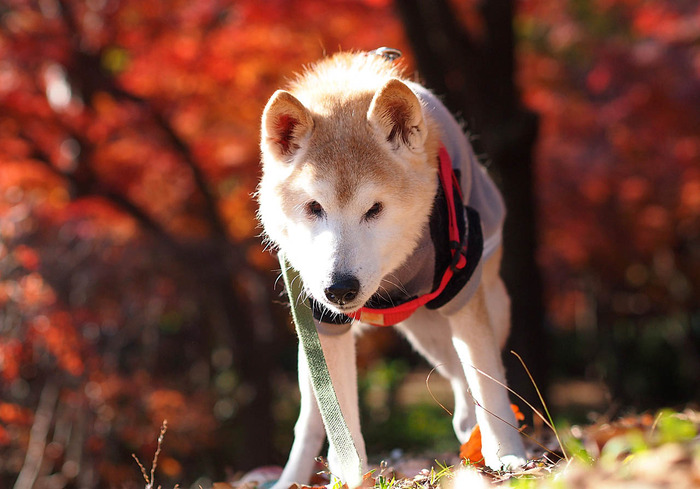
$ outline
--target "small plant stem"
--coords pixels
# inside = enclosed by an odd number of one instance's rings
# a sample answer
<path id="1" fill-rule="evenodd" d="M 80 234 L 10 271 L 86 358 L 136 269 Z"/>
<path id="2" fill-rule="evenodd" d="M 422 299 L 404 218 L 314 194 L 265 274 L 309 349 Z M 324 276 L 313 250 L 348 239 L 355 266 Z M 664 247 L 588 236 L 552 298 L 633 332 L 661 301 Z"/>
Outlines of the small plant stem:
<path id="1" fill-rule="evenodd" d="M 555 429 L 553 421 L 549 411 L 542 395 L 538 387 L 527 366 L 522 358 L 519 354 L 512 350 L 511 349 L 511 353 L 516 356 L 522 365 L 526 372 L 530 380 L 536 391 L 542 405 L 549 420 L 549 425 L 553 431 L 561 449 L 565 459 L 568 461 L 569 459 L 560 438 L 557 430 Z"/>
<path id="2" fill-rule="evenodd" d="M 453 413 L 439 401 L 433 393 L 430 387 L 429 383 L 431 375 L 435 372 L 438 367 L 436 365 L 429 373 L 426 378 L 426 387 L 430 395 L 435 402 L 447 413 L 452 417 Z"/>
<path id="3" fill-rule="evenodd" d="M 559 458 L 563 458 L 556 453 L 546 447 L 533 437 L 526 433 L 521 429 L 486 408 L 471 394 L 471 390 L 468 390 L 469 393 L 473 401 L 476 406 L 482 409 L 489 414 L 514 429 L 544 450 L 553 455 Z"/>

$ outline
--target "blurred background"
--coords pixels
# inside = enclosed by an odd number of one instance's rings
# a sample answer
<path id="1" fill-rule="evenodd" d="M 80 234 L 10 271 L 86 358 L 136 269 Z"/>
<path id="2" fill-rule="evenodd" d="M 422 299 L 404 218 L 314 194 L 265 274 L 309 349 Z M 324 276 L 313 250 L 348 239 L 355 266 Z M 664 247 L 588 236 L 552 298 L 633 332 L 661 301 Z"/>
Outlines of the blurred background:
<path id="1" fill-rule="evenodd" d="M 427 1 L 351 0 L 4 0 L 0 5 L 0 487 L 138 487 L 143 483 L 132 453 L 149 465 L 162 420 L 170 422 L 159 464 L 158 484 L 196 486 L 260 465 L 285 462 L 297 410 L 296 345 L 274 256 L 261 248 L 252 195 L 259 173 L 258 146 L 260 113 L 269 96 L 303 66 L 339 49 L 368 50 L 384 45 L 402 49 L 404 67 L 438 93 L 474 134 L 474 144 L 504 191 L 509 207 L 504 274 L 513 298 L 514 330 L 509 348 L 522 355 L 558 419 L 571 421 L 696 402 L 700 399 L 700 11 L 696 0 Z M 392 330 L 376 329 L 360 340 L 361 394 L 369 452 L 459 450 L 448 417 L 426 391 L 427 366 Z M 514 388 L 533 401 L 537 399 L 518 360 L 504 354 Z M 447 405 L 450 396 L 435 374 L 431 379 L 434 394 Z"/>

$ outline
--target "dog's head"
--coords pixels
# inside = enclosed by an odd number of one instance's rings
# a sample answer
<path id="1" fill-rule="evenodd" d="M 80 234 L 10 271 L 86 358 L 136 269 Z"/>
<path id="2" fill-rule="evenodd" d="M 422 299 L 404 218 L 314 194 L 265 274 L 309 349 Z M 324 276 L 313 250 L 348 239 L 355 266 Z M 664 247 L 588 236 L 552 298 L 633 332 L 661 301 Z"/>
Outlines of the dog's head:
<path id="1" fill-rule="evenodd" d="M 384 78 L 376 89 L 354 89 L 351 82 L 347 86 L 324 85 L 324 77 L 320 76 L 296 87 L 292 92 L 278 90 L 267 104 L 262 117 L 262 142 L 263 175 L 258 189 L 259 217 L 269 240 L 284 251 L 293 267 L 299 271 L 308 292 L 332 311 L 348 313 L 358 309 L 379 290 L 381 280 L 400 266 L 412 252 L 427 223 L 436 189 L 436 163 L 437 143 L 428 136 L 432 123 L 426 118 L 419 100 L 407 85 L 396 78 Z"/>

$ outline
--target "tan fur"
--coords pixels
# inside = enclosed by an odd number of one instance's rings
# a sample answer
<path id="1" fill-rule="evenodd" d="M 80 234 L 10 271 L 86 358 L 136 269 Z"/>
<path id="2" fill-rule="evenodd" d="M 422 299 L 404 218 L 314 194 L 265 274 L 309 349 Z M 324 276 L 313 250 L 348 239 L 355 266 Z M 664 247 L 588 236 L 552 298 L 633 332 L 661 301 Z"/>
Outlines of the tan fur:
<path id="1" fill-rule="evenodd" d="M 395 203 L 387 208 L 387 214 L 399 208 L 403 214 L 394 216 L 395 233 L 403 238 L 389 250 L 375 250 L 382 262 L 395 267 L 414 249 L 419 235 L 428 219 L 436 187 L 437 155 L 441 138 L 434 120 L 422 111 L 419 100 L 401 80 L 406 80 L 394 65 L 377 56 L 354 53 L 341 53 L 312 66 L 291 83 L 287 90 L 276 92 L 267 105 L 263 114 L 262 152 L 263 174 L 259 188 L 260 219 L 271 242 L 283 249 L 289 237 L 288 218 L 309 220 L 301 211 L 308 201 L 327 197 L 321 205 L 336 206 L 338 211 L 346 212 L 353 206 L 362 204 L 350 202 L 358 196 L 358 188 L 371 182 L 378 188 L 375 199 Z M 304 267 L 298 252 L 288 255 L 292 265 L 301 270 L 305 283 L 314 284 L 313 277 L 304 277 Z M 365 298 L 375 292 L 369 285 L 377 286 L 380 277 L 373 277 L 366 289 Z M 321 175 L 326 189 L 312 189 L 312 182 L 317 182 Z M 411 226 L 404 226 L 409 218 Z"/>
<path id="2" fill-rule="evenodd" d="M 382 162 L 383 156 L 371 134 L 372 128 L 367 125 L 366 116 L 376 91 L 392 79 L 405 79 L 394 65 L 376 56 L 359 55 L 348 53 L 340 53 L 313 66 L 291 83 L 286 93 L 293 95 L 306 108 L 313 119 L 314 134 L 307 152 L 315 158 L 306 162 L 314 167 L 314 171 L 331 174 L 340 198 L 352 192 L 354 181 L 379 180 L 391 190 L 393 186 L 405 188 L 407 181 L 396 182 Z M 436 171 L 437 154 L 439 147 L 439 137 L 432 137 L 425 149 L 423 165 L 426 163 Z M 263 134 L 263 167 L 279 161 L 279 157 L 266 142 Z M 437 133 L 436 123 L 426 114 L 427 133 Z M 268 110 L 274 106 L 274 98 L 269 102 L 264 115 L 265 121 L 276 115 Z M 338 137 L 339 131 L 346 135 L 341 141 Z"/>
<path id="3" fill-rule="evenodd" d="M 263 113 L 261 146 L 263 173 L 258 190 L 259 216 L 270 244 L 281 249 L 302 278 L 306 291 L 330 311 L 349 313 L 360 308 L 371 296 L 391 282 L 392 273 L 404 265 L 425 232 L 437 188 L 437 154 L 443 138 L 436 124 L 395 65 L 378 56 L 362 53 L 340 53 L 314 65 L 272 96 Z M 465 443 L 477 420 L 481 428 L 485 463 L 495 469 L 520 466 L 526 454 L 518 433 L 502 421 L 516 422 L 505 390 L 478 371 L 505 383 L 499 347 L 505 341 L 509 326 L 509 297 L 498 274 L 500 251 L 483 264 L 483 279 L 470 301 L 452 301 L 438 310 L 423 308 L 395 327 L 450 381 L 455 397 L 453 424 L 458 441 Z M 293 482 L 307 482 L 324 439 L 324 429 L 311 386 L 309 367 L 300 350 L 299 363 L 301 406 L 288 463 L 274 489 L 286 489 Z M 360 428 L 353 333 L 319 335 L 339 403 L 361 459 L 366 463 L 366 453 Z M 355 298 L 340 302 L 323 292 L 341 276 L 356 278 L 360 288 Z M 353 487 L 361 484 L 361 474 L 340 474 L 337 452 L 331 443 L 328 460 L 333 474 Z M 381 211 L 367 217 L 377 203 Z M 475 410 L 474 402 L 485 409 Z"/>

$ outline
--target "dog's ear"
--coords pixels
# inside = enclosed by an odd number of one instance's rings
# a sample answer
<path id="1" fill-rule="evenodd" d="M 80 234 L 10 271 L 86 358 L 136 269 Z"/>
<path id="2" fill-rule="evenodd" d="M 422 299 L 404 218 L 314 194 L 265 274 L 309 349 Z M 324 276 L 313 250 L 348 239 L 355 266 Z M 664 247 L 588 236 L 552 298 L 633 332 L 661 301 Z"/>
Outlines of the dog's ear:
<path id="1" fill-rule="evenodd" d="M 415 153 L 423 148 L 427 135 L 427 130 L 420 101 L 410 88 L 398 79 L 392 78 L 375 93 L 368 110 L 367 119 L 383 138 L 391 144 L 394 150 L 406 147 Z"/>
<path id="2" fill-rule="evenodd" d="M 302 141 L 311 133 L 314 124 L 311 114 L 305 106 L 289 92 L 282 90 L 278 90 L 272 96 L 265 107 L 262 118 L 262 127 L 261 148 L 263 152 L 271 152 L 276 159 L 286 161 L 290 159 L 299 148 Z"/>

